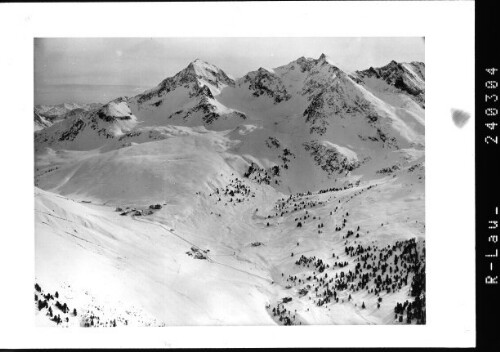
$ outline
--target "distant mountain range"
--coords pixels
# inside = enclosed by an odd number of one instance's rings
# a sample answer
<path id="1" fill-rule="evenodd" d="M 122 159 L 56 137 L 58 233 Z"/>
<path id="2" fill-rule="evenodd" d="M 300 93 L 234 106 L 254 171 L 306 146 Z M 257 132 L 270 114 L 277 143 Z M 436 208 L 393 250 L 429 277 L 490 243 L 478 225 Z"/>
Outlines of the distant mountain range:
<path id="1" fill-rule="evenodd" d="M 379 169 L 410 160 L 424 151 L 425 65 L 419 62 L 403 63 L 391 62 L 386 66 L 348 73 L 336 67 L 326 55 L 322 54 L 318 59 L 302 57 L 285 65 L 272 69 L 259 68 L 238 79 L 233 78 L 218 67 L 197 59 L 175 75 L 163 80 L 155 87 L 131 98 L 121 97 L 106 104 L 68 104 L 35 107 L 36 149 L 41 151 L 45 148 L 87 150 L 104 147 L 108 150 L 148 141 L 167 138 L 163 126 L 201 127 L 216 131 L 255 127 L 254 132 L 237 135 L 240 150 L 253 154 L 255 147 L 264 145 L 270 137 L 295 154 L 311 159 L 324 170 L 329 178 L 353 172 L 357 169 L 364 175 L 378 165 L 382 156 L 386 159 L 390 155 L 392 165 L 381 165 Z M 268 155 L 268 160 L 276 164 L 280 163 L 278 155 Z M 297 161 L 298 166 L 310 163 Z"/>

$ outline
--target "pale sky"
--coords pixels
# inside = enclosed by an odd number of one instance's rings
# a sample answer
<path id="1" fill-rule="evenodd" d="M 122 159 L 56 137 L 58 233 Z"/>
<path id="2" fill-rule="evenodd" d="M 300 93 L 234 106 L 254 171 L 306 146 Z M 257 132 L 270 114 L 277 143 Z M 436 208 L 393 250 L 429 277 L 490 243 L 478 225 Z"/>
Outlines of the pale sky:
<path id="1" fill-rule="evenodd" d="M 317 58 L 323 53 L 329 56 L 341 69 L 350 71 L 382 66 L 393 60 L 400 62 L 419 61 L 424 62 L 424 39 L 419 37 L 375 38 L 317 38 L 57 38 L 35 39 L 35 84 L 37 88 L 53 84 L 88 84 L 154 86 L 167 77 L 172 76 L 197 58 L 215 65 L 236 78 L 260 67 L 272 68 L 286 64 L 302 56 Z"/>

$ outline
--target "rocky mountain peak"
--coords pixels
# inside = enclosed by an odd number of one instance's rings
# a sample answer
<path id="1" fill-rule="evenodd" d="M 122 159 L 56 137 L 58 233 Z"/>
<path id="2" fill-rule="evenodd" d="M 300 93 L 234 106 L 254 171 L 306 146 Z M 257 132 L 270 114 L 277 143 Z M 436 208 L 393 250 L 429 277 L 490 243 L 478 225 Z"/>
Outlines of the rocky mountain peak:
<path id="1" fill-rule="evenodd" d="M 196 80 L 200 83 L 209 83 L 217 88 L 221 88 L 225 85 L 234 86 L 234 80 L 228 76 L 225 72 L 216 66 L 206 62 L 199 59 L 195 59 L 182 71 L 180 76 L 185 79 L 192 80 Z"/>
<path id="2" fill-rule="evenodd" d="M 384 66 L 377 68 L 370 67 L 369 69 L 361 71 L 356 71 L 357 76 L 362 80 L 366 78 L 376 78 L 384 81 L 388 84 L 411 96 L 416 102 L 423 107 L 425 103 L 424 95 L 425 89 L 425 64 L 420 62 L 403 63 L 399 63 L 393 60 L 390 63 Z"/>
<path id="3" fill-rule="evenodd" d="M 180 87 L 184 87 L 192 91 L 192 95 L 196 95 L 201 87 L 206 86 L 210 89 L 212 95 L 218 95 L 222 89 L 227 86 L 234 86 L 235 81 L 222 70 L 216 66 L 196 58 L 186 67 L 173 76 L 165 79 L 156 87 L 135 97 L 139 104 L 159 98 Z M 159 104 L 155 100 L 153 104 Z"/>
<path id="4" fill-rule="evenodd" d="M 328 65 L 336 69 L 338 69 L 337 65 L 330 57 L 323 53 L 322 53 L 319 58 L 319 59 L 316 60 L 317 65 L 322 65 L 320 66 L 327 65 Z"/>

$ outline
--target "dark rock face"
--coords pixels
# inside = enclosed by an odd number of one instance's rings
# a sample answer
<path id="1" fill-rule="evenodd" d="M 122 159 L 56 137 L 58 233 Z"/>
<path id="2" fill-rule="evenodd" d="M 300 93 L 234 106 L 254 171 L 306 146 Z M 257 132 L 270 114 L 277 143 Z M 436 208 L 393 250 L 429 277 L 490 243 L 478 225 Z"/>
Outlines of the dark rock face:
<path id="1" fill-rule="evenodd" d="M 85 126 L 86 125 L 83 119 L 79 118 L 72 125 L 68 130 L 62 133 L 59 139 L 61 141 L 73 141 L 79 133 Z"/>
<path id="2" fill-rule="evenodd" d="M 113 116 L 107 115 L 104 111 L 100 110 L 95 114 L 102 120 L 108 122 L 112 122 L 116 120 L 129 120 L 131 119 L 131 115 L 125 116 Z"/>
<path id="3" fill-rule="evenodd" d="M 189 97 L 204 97 L 212 99 L 214 99 L 214 97 L 211 91 L 207 86 L 203 85 L 196 84 L 193 88 L 191 92 L 189 93 Z"/>
<path id="4" fill-rule="evenodd" d="M 328 116 L 325 114 L 323 109 L 324 103 L 323 93 L 319 93 L 311 99 L 311 102 L 302 115 L 306 117 L 306 121 L 312 125 L 310 132 L 313 133 L 317 133 L 322 136 L 326 131 L 328 124 L 327 120 Z"/>
<path id="5" fill-rule="evenodd" d="M 369 67 L 369 69 L 362 71 L 356 71 L 361 81 L 366 77 L 374 77 L 381 80 L 407 94 L 419 104 L 420 106 L 425 107 L 425 64 L 421 62 L 413 62 L 406 64 L 398 63 L 393 60 L 388 65 L 378 68 Z"/>
<path id="6" fill-rule="evenodd" d="M 207 96 L 203 96 L 200 100 L 200 102 L 191 110 L 194 112 L 201 111 L 203 115 L 203 121 L 208 124 L 212 123 L 219 118 L 219 114 L 216 113 L 216 111 L 215 106 L 211 104 L 209 99 Z"/>
<path id="7" fill-rule="evenodd" d="M 245 83 L 249 83 L 249 89 L 254 92 L 252 94 L 256 97 L 267 95 L 273 99 L 275 104 L 291 99 L 291 95 L 287 91 L 284 85 L 279 77 L 271 72 L 268 71 L 263 68 L 260 68 L 256 71 L 251 72 L 244 77 L 243 82 Z"/>
<path id="8" fill-rule="evenodd" d="M 307 85 L 304 87 L 303 94 L 311 94 L 308 99 L 310 103 L 303 114 L 307 122 L 311 124 L 310 132 L 323 135 L 328 127 L 330 119 L 340 118 L 341 119 L 346 118 L 353 114 L 358 113 L 368 114 L 372 111 L 370 103 L 358 96 L 351 96 L 347 90 L 352 83 L 347 80 L 342 74 L 338 77 L 329 82 L 320 82 L 314 79 L 309 80 Z"/>
<path id="9" fill-rule="evenodd" d="M 318 166 L 319 166 L 330 176 L 343 173 L 347 171 L 351 171 L 359 167 L 362 164 L 358 161 L 350 160 L 340 153 L 334 148 L 329 148 L 321 144 L 316 141 L 311 141 L 303 144 L 306 151 L 310 152 L 311 155 L 314 159 Z"/>

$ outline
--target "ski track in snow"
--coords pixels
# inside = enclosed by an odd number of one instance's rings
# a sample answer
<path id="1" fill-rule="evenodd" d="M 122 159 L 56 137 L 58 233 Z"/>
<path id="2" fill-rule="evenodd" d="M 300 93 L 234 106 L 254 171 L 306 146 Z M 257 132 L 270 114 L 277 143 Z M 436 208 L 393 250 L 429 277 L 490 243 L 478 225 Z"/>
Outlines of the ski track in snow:
<path id="1" fill-rule="evenodd" d="M 134 215 L 132 218 L 137 221 L 143 222 L 155 225 L 160 227 L 171 234 L 194 247 L 199 250 L 203 250 L 202 248 L 188 240 L 184 237 L 180 235 L 169 229 L 162 224 L 154 222 L 141 219 L 137 219 Z M 235 270 L 269 282 L 272 282 L 272 280 L 268 279 L 247 271 L 239 269 L 235 267 L 220 262 L 216 260 L 209 254 L 205 254 L 209 262 L 227 267 L 233 270 Z"/>

